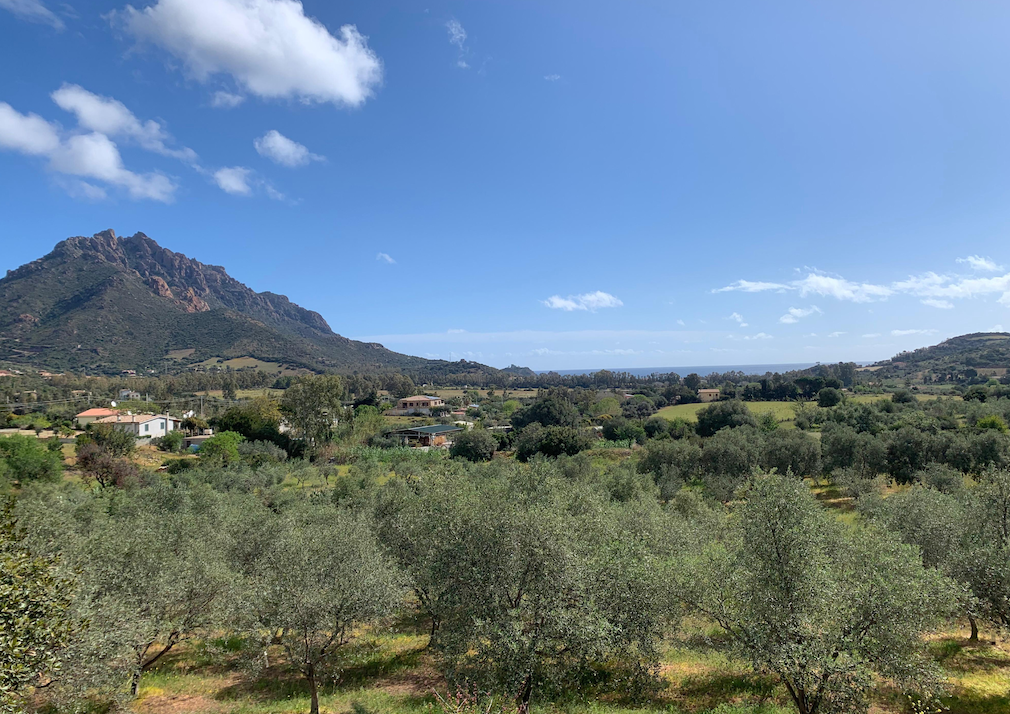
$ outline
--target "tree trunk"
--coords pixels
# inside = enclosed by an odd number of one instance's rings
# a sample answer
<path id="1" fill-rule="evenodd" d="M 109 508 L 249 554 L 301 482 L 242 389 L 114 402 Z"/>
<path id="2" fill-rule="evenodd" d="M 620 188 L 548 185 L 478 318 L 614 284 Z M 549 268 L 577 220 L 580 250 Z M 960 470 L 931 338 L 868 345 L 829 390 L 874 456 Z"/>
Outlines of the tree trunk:
<path id="1" fill-rule="evenodd" d="M 141 669 L 137 668 L 134 672 L 131 677 L 130 692 L 133 699 L 137 698 L 139 691 L 139 684 L 141 677 Z"/>
<path id="2" fill-rule="evenodd" d="M 309 683 L 311 701 L 310 714 L 319 714 L 319 708 L 318 691 L 314 667 L 314 664 L 309 664 L 306 673 L 306 677 Z"/>
<path id="3" fill-rule="evenodd" d="M 971 629 L 970 642 L 977 642 L 979 638 L 978 637 L 979 632 L 977 623 L 973 616 L 969 615 L 968 617 Z"/>
<path id="4" fill-rule="evenodd" d="M 532 673 L 528 673 L 523 684 L 517 699 L 517 714 L 529 714 L 532 691 Z"/>

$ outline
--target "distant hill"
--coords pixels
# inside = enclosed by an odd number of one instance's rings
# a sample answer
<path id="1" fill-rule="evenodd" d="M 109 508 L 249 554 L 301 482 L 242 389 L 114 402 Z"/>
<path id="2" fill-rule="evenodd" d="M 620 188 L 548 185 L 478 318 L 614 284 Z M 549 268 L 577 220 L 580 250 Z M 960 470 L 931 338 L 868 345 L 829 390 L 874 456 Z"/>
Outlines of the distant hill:
<path id="1" fill-rule="evenodd" d="M 334 333 L 321 315 L 292 303 L 287 297 L 269 292 L 257 293 L 228 275 L 223 267 L 207 265 L 164 248 L 142 233 L 122 239 L 109 229 L 90 237 L 71 237 L 57 244 L 50 254 L 7 273 L 0 281 L 0 360 L 50 369 L 113 373 L 125 369 L 182 370 L 203 363 L 246 357 L 294 368 L 366 373 L 399 371 L 429 379 L 449 373 L 505 374 L 477 363 L 428 360 L 393 352 L 378 344 L 354 341 Z"/>
<path id="2" fill-rule="evenodd" d="M 875 364 L 869 367 L 882 377 L 906 377 L 931 381 L 944 381 L 971 376 L 970 369 L 980 374 L 988 373 L 1001 377 L 1010 366 L 1010 333 L 971 333 L 951 338 L 935 345 L 897 354 L 893 358 Z"/>

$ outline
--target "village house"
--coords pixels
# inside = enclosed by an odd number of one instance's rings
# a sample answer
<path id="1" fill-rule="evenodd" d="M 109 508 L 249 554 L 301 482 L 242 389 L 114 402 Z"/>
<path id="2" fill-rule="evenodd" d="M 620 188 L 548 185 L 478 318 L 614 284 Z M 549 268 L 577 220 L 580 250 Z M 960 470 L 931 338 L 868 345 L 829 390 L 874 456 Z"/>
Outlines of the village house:
<path id="1" fill-rule="evenodd" d="M 398 400 L 397 407 L 387 411 L 387 414 L 395 416 L 411 415 L 415 414 L 430 415 L 434 408 L 441 407 L 445 405 L 444 401 L 437 397 L 418 395 Z"/>
<path id="2" fill-rule="evenodd" d="M 115 409 L 103 408 L 91 408 L 76 415 L 75 420 L 80 428 L 83 429 L 89 424 L 101 419 L 113 416 L 119 415 L 120 411 Z"/>
<path id="3" fill-rule="evenodd" d="M 126 400 L 139 401 L 142 397 L 140 393 L 129 389 L 121 389 L 119 392 L 119 399 L 126 401 Z"/>
<path id="4" fill-rule="evenodd" d="M 717 401 L 720 397 L 720 391 L 717 387 L 713 389 L 699 389 L 698 394 L 699 400 L 704 403 Z"/>
<path id="5" fill-rule="evenodd" d="M 181 422 L 177 418 L 167 415 L 137 414 L 128 414 L 119 414 L 98 419 L 95 423 L 111 425 L 114 429 L 132 434 L 140 439 L 164 437 L 168 432 L 177 430 Z"/>

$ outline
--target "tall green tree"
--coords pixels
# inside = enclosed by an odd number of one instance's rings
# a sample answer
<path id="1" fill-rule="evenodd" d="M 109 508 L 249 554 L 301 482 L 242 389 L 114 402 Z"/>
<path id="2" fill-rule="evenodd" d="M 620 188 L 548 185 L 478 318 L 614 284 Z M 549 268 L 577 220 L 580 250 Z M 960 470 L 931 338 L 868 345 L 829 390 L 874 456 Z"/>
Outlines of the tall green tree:
<path id="1" fill-rule="evenodd" d="M 281 405 L 283 410 L 297 435 L 305 441 L 310 450 L 314 450 L 331 439 L 336 419 L 340 416 L 345 391 L 342 379 L 336 375 L 315 375 L 300 378 L 285 390 Z"/>

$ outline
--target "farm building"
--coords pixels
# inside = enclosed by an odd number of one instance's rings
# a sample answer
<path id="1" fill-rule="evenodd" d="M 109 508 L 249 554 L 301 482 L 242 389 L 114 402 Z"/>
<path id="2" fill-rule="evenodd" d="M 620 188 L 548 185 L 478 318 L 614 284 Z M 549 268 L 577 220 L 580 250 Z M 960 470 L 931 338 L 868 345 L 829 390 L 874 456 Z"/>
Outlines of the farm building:
<path id="1" fill-rule="evenodd" d="M 386 412 L 391 415 L 406 415 L 417 414 L 430 415 L 433 408 L 444 406 L 444 401 L 437 397 L 418 395 L 398 400 L 397 407 Z"/>
<path id="2" fill-rule="evenodd" d="M 441 447 L 448 446 L 449 442 L 448 436 L 453 433 L 463 431 L 461 427 L 449 425 L 431 425 L 425 426 L 400 429 L 390 433 L 389 436 L 399 440 L 403 445 L 415 447 Z"/>
<path id="3" fill-rule="evenodd" d="M 720 390 L 716 388 L 714 389 L 699 389 L 698 392 L 699 400 L 704 403 L 717 401 L 720 397 Z"/>

